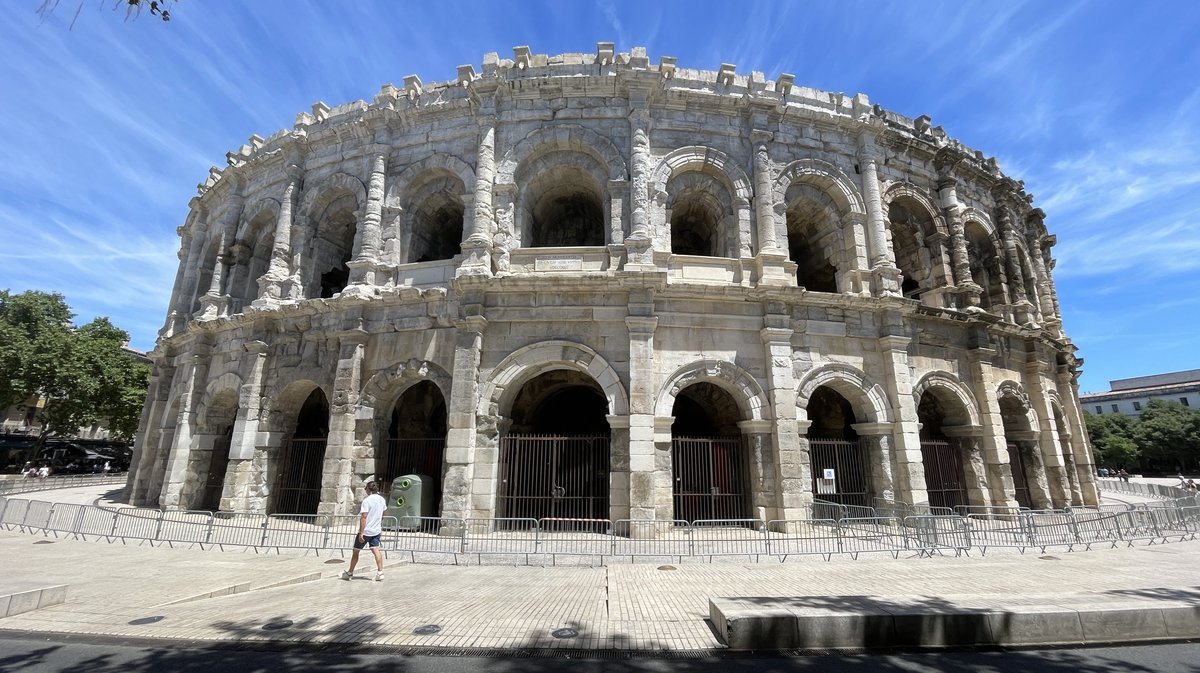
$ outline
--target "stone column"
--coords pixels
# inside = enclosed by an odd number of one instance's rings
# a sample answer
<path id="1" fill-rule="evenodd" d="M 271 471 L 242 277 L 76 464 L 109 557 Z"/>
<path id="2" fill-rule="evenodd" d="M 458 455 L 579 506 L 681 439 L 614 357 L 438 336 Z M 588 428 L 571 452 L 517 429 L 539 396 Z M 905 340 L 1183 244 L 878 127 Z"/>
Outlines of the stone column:
<path id="1" fill-rule="evenodd" d="M 1007 206 L 1001 205 L 998 210 L 999 214 L 998 220 L 1001 232 L 1010 291 L 1014 306 L 1015 316 L 1020 325 L 1034 321 L 1033 306 L 1027 296 L 1024 280 L 1024 276 L 1016 242 L 1016 236 L 1010 211 Z"/>
<path id="2" fill-rule="evenodd" d="M 490 257 L 492 246 L 492 231 L 495 225 L 493 211 L 492 191 L 495 179 L 495 146 L 496 124 L 494 104 L 489 104 L 485 110 L 481 110 L 477 118 L 480 130 L 476 156 L 476 178 L 473 216 L 471 220 L 471 232 L 461 245 L 465 257 L 455 275 L 461 276 L 490 276 L 492 265 Z"/>
<path id="3" fill-rule="evenodd" d="M 257 453 L 266 451 L 268 447 L 260 445 L 260 422 L 262 418 L 262 389 L 266 367 L 268 345 L 258 340 L 245 343 L 246 355 L 242 362 L 244 382 L 239 392 L 239 405 L 230 446 L 228 463 L 220 506 L 221 511 L 265 511 L 268 497 L 266 481 L 253 468 L 253 461 Z"/>
<path id="4" fill-rule="evenodd" d="M 1016 444 L 1017 450 L 1021 452 L 1028 462 L 1025 476 L 1031 503 L 1032 509 L 1049 509 L 1054 507 L 1048 482 L 1046 466 L 1044 456 L 1037 431 L 1010 431 L 1006 433 L 1006 438 Z"/>
<path id="5" fill-rule="evenodd" d="M 310 256 L 309 245 L 314 232 L 307 213 L 298 213 L 293 219 L 293 244 L 291 248 L 291 260 L 290 267 L 292 271 L 287 281 L 283 285 L 283 299 L 300 300 L 305 298 L 305 264 Z"/>
<path id="6" fill-rule="evenodd" d="M 653 503 L 654 519 L 660 521 L 674 521 L 674 477 L 672 463 L 672 427 L 675 420 L 673 416 L 652 416 L 654 478 L 652 482 L 652 491 L 647 500 Z"/>
<path id="7" fill-rule="evenodd" d="M 280 207 L 273 236 L 271 253 L 267 272 L 258 281 L 260 290 L 258 299 L 253 302 L 254 307 L 268 306 L 284 297 L 283 284 L 287 282 L 291 275 L 291 241 L 294 213 L 298 197 L 300 173 L 298 168 L 289 166 L 289 181 L 280 202 Z"/>
<path id="8" fill-rule="evenodd" d="M 182 502 L 182 494 L 187 488 L 185 481 L 190 478 L 194 479 L 197 475 L 189 475 L 188 468 L 195 430 L 194 406 L 205 387 L 209 360 L 209 354 L 201 349 L 193 353 L 181 395 L 175 430 L 170 447 L 170 452 L 166 466 L 166 476 L 159 501 L 163 509 L 175 509 L 186 508 L 187 503 Z"/>
<path id="9" fill-rule="evenodd" d="M 630 416 L 608 415 L 606 419 L 610 429 L 609 501 L 609 517 L 611 521 L 634 518 L 630 515 L 630 455 L 629 451 L 630 441 Z M 639 528 L 631 528 L 629 532 L 634 535 Z"/>
<path id="10" fill-rule="evenodd" d="M 922 303 L 940 308 L 954 308 L 956 303 L 955 298 L 956 290 L 953 279 L 948 247 L 948 235 L 939 230 L 925 237 L 924 242 L 930 253 L 932 266 L 931 273 L 934 277 L 936 284 L 934 288 L 922 294 Z"/>
<path id="11" fill-rule="evenodd" d="M 230 256 L 226 251 L 227 237 L 226 232 L 221 232 L 217 245 L 219 251 L 216 257 L 215 263 L 208 290 L 199 299 L 201 306 L 195 317 L 199 319 L 213 319 L 227 315 L 228 297 L 221 295 L 222 280 L 229 261 Z"/>
<path id="12" fill-rule="evenodd" d="M 777 204 L 774 202 L 773 175 L 767 144 L 773 137 L 771 133 L 755 129 L 750 133 L 753 145 L 755 194 L 754 200 L 757 235 L 757 254 L 755 258 L 755 268 L 756 282 L 773 285 L 788 285 L 790 280 L 785 269 L 787 258 L 786 252 L 780 248 L 777 237 L 775 212 Z"/>
<path id="13" fill-rule="evenodd" d="M 962 217 L 962 208 L 956 193 L 957 181 L 952 177 L 944 176 L 937 183 L 943 211 L 948 226 L 950 238 L 950 252 L 954 282 L 959 291 L 961 308 L 980 307 L 983 288 L 976 284 L 971 273 L 969 255 L 966 242 L 964 223 Z"/>
<path id="14" fill-rule="evenodd" d="M 839 225 L 843 233 L 845 264 L 838 267 L 845 267 L 844 271 L 839 270 L 840 279 L 839 286 L 843 292 L 864 296 L 871 295 L 872 280 L 867 245 L 865 220 L 863 214 L 854 212 L 843 214 Z"/>
<path id="15" fill-rule="evenodd" d="M 1096 467 L 1093 455 L 1089 446 L 1087 430 L 1078 401 L 1078 384 L 1076 375 L 1066 363 L 1057 366 L 1056 378 L 1057 388 L 1063 407 L 1064 421 L 1070 428 L 1069 442 L 1082 504 L 1086 506 L 1097 506 L 1100 498 L 1096 483 Z"/>
<path id="16" fill-rule="evenodd" d="M 982 441 L 984 430 L 982 426 L 965 426 L 942 426 L 942 432 L 947 437 L 951 447 L 959 452 L 962 459 L 963 477 L 968 503 L 973 506 L 988 506 L 991 502 L 988 484 L 988 469 L 984 456 Z"/>
<path id="17" fill-rule="evenodd" d="M 913 395 L 913 384 L 907 349 L 911 341 L 909 337 L 897 334 L 903 329 L 903 318 L 897 314 L 889 314 L 886 318 L 890 324 L 884 329 L 898 333 L 881 335 L 878 342 L 886 373 L 883 383 L 892 406 L 894 421 L 891 431 L 895 441 L 893 456 L 893 481 L 897 500 L 918 504 L 929 502 L 924 475 L 919 433 L 920 426 L 916 401 Z M 883 434 L 876 431 L 871 434 Z"/>
<path id="18" fill-rule="evenodd" d="M 745 450 L 749 452 L 749 481 L 751 488 L 751 503 L 754 518 L 764 522 L 785 518 L 779 514 L 779 496 L 777 492 L 778 478 L 772 439 L 774 428 L 771 420 L 748 420 L 739 422 L 738 426 L 742 433 Z"/>
<path id="19" fill-rule="evenodd" d="M 654 340 L 658 319 L 654 314 L 654 291 L 646 288 L 630 288 L 628 314 L 625 320 L 629 335 L 629 477 L 630 482 L 629 507 L 631 519 L 647 519 L 671 520 L 673 515 L 671 498 L 673 477 L 670 460 L 670 425 L 667 426 L 667 459 L 664 464 L 659 458 L 659 448 L 656 443 L 655 405 L 657 393 Z M 666 504 L 664 511 L 664 489 Z"/>
<path id="20" fill-rule="evenodd" d="M 1027 238 L 1028 248 L 1036 279 L 1035 285 L 1037 286 L 1041 322 L 1057 332 L 1061 327 L 1061 321 L 1057 314 L 1054 303 L 1049 272 L 1045 264 L 1043 246 L 1045 237 L 1031 233 Z"/>
<path id="21" fill-rule="evenodd" d="M 1016 508 L 1014 489 L 1003 420 L 996 392 L 996 383 L 991 359 L 995 356 L 995 350 L 985 347 L 976 347 L 967 350 L 975 396 L 980 405 L 980 419 L 983 433 L 980 439 L 983 460 L 987 470 L 987 484 L 990 496 L 987 505 Z"/>
<path id="22" fill-rule="evenodd" d="M 1040 430 L 1036 438 L 1045 475 L 1048 498 L 1052 507 L 1061 508 L 1070 504 L 1070 490 L 1065 471 L 1064 457 L 1060 453 L 1060 441 L 1048 392 L 1051 387 L 1043 375 L 1043 363 L 1031 353 L 1031 359 L 1026 365 L 1026 382 L 1031 403 L 1039 420 Z"/>
<path id="23" fill-rule="evenodd" d="M 162 417 L 168 400 L 174 374 L 176 368 L 155 364 L 150 375 L 145 406 L 141 415 L 126 483 L 126 491 L 129 495 L 129 503 L 138 506 L 146 505 L 148 500 L 147 485 L 161 447 L 161 433 Z"/>
<path id="24" fill-rule="evenodd" d="M 779 498 L 770 505 L 774 510 L 765 516 L 793 521 L 805 518 L 812 501 L 811 485 L 812 481 L 810 458 L 806 441 L 801 446 L 802 432 L 798 429 L 796 384 L 794 375 L 791 340 L 794 332 L 790 325 L 790 316 L 786 314 L 786 306 L 779 305 L 770 307 L 760 334 L 766 354 L 768 391 L 774 422 L 771 427 L 770 446 L 774 451 L 771 462 L 774 468 L 774 490 Z"/>
<path id="25" fill-rule="evenodd" d="M 872 290 L 876 296 L 900 296 L 900 273 L 894 262 L 893 254 L 887 242 L 886 227 L 886 216 L 884 212 L 877 170 L 878 152 L 874 136 L 871 132 L 863 131 L 858 137 L 858 157 L 860 166 L 863 196 L 867 212 L 867 233 L 869 260 L 875 286 Z"/>
<path id="26" fill-rule="evenodd" d="M 918 496 L 914 493 L 908 497 L 899 496 L 896 491 L 893 470 L 893 452 L 891 446 L 893 427 L 891 423 L 856 423 L 851 426 L 859 436 L 859 444 L 866 457 L 867 478 L 871 495 L 878 498 L 910 502 L 916 504 L 929 502 L 925 492 L 923 472 L 921 474 L 921 488 Z"/>
<path id="27" fill-rule="evenodd" d="M 625 235 L 624 213 L 630 187 L 630 183 L 625 180 L 611 180 L 607 183 L 609 198 L 609 227 L 607 248 L 609 253 L 609 261 L 608 270 L 612 271 L 620 268 L 625 251 L 624 239 Z"/>
<path id="28" fill-rule="evenodd" d="M 648 108 L 644 107 L 646 101 L 641 101 L 642 107 L 635 107 L 629 114 L 631 144 L 630 185 L 630 203 L 631 235 L 625 238 L 626 258 L 624 269 L 628 271 L 652 271 L 655 267 L 652 255 L 652 236 L 650 220 L 651 207 L 649 182 L 650 162 L 650 145 L 648 134 L 650 117 Z"/>
<path id="29" fill-rule="evenodd" d="M 736 235 L 734 256 L 744 259 L 753 257 L 752 246 L 754 223 L 754 217 L 749 200 L 739 196 L 735 196 L 731 199 L 736 223 Z"/>
<path id="30" fill-rule="evenodd" d="M 184 314 L 182 306 L 182 295 L 186 293 L 185 286 L 185 271 L 189 266 L 189 252 L 192 247 L 193 238 L 190 233 L 185 233 L 185 228 L 181 227 L 176 230 L 181 236 L 181 243 L 177 255 L 179 264 L 173 286 L 168 308 L 168 314 L 162 327 L 159 331 L 159 336 L 163 338 L 169 338 L 184 328 Z"/>
<path id="31" fill-rule="evenodd" d="M 483 335 L 487 322 L 483 315 L 469 315 L 458 322 L 454 357 L 450 399 L 448 403 L 448 428 L 444 460 L 442 516 L 446 518 L 467 518 L 479 515 L 490 516 L 494 511 L 494 479 L 492 483 L 493 498 L 481 498 L 478 503 L 472 498 L 473 466 L 477 427 L 476 411 L 479 391 L 478 379 Z M 481 307 L 467 304 L 464 309 L 478 311 Z"/>
<path id="32" fill-rule="evenodd" d="M 330 408 L 329 427 L 322 476 L 321 497 L 317 514 L 333 515 L 353 513 L 356 502 L 356 484 L 354 480 L 353 466 L 356 417 L 362 382 L 362 372 L 366 343 L 369 335 L 362 329 L 344 331 L 339 337 L 339 353 Z"/>
<path id="33" fill-rule="evenodd" d="M 175 312 L 185 323 L 187 318 L 191 316 L 193 303 L 198 291 L 197 284 L 200 267 L 203 262 L 203 251 L 207 238 L 208 228 L 207 215 L 203 215 L 194 222 L 190 236 L 190 247 L 186 256 L 185 267 L 181 289 L 175 298 Z M 178 331 L 183 325 L 178 325 L 171 331 Z"/>
<path id="34" fill-rule="evenodd" d="M 374 292 L 373 286 L 377 285 L 377 275 L 380 265 L 380 256 L 382 240 L 382 213 L 385 190 L 387 147 L 376 147 L 369 180 L 362 224 L 357 231 L 355 257 L 347 264 L 350 270 L 349 287 L 351 294 L 361 296 L 369 296 Z"/>

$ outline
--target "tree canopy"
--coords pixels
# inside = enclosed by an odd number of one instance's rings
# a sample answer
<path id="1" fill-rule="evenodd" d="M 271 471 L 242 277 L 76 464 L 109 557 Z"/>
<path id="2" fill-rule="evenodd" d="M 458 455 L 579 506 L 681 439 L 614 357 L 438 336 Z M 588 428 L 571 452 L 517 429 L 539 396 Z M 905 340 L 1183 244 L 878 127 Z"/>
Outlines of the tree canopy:
<path id="1" fill-rule="evenodd" d="M 123 348 L 129 336 L 103 316 L 77 328 L 72 322 L 74 316 L 61 294 L 30 291 L 14 294 L 0 289 L 0 408 L 34 399 L 42 400 L 34 418 L 42 428 L 41 441 L 50 436 L 71 437 L 82 428 L 98 422 L 106 423 L 113 438 L 127 440 L 136 432 L 141 409 L 145 400 L 149 369 Z"/>
<path id="2" fill-rule="evenodd" d="M 1128 466 L 1141 458 L 1149 467 L 1180 469 L 1196 464 L 1200 459 L 1200 412 L 1173 401 L 1154 400 L 1148 403 L 1138 418 L 1115 414 L 1094 415 L 1085 413 L 1085 419 L 1098 464 L 1111 464 L 1115 466 Z"/>

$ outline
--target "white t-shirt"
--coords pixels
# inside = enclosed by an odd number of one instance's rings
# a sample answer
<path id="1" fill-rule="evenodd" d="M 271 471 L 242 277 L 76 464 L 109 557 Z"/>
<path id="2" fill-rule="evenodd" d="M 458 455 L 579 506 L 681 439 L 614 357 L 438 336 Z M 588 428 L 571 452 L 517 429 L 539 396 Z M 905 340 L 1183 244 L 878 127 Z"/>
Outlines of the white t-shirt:
<path id="1" fill-rule="evenodd" d="M 386 506 L 386 501 L 380 494 L 376 493 L 368 496 L 362 503 L 360 510 L 360 514 L 364 513 L 367 515 L 365 527 L 363 532 L 364 536 L 371 536 L 380 535 L 382 531 L 382 519 Z"/>

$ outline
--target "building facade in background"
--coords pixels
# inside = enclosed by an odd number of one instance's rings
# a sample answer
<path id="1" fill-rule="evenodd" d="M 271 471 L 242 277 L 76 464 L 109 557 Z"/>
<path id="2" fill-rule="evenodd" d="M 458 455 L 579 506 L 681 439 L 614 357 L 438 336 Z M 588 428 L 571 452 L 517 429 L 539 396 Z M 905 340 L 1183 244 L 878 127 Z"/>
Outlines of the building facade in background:
<path id="1" fill-rule="evenodd" d="M 373 98 L 330 108 L 318 102 L 289 129 L 247 142 L 202 184 L 181 232 L 180 267 L 159 343 L 128 489 L 135 504 L 283 513 L 352 513 L 365 480 L 425 474 L 441 516 L 666 520 L 805 518 L 813 502 L 1052 507 L 1096 503 L 1097 493 L 1076 390 L 1080 361 L 1064 332 L 1052 277 L 1051 236 L 1022 184 L 924 118 L 908 119 L 856 97 L 803 88 L 789 75 L 690 70 L 601 42 L 594 54 L 539 55 L 517 46 L 511 58 L 485 54 L 481 72 L 463 65 L 453 81 L 426 86 L 414 75 Z"/>
<path id="2" fill-rule="evenodd" d="M 1138 417 L 1149 402 L 1155 400 L 1178 403 L 1186 407 L 1200 408 L 1200 369 L 1190 370 L 1110 381 L 1110 392 L 1079 395 L 1084 411 L 1098 415 L 1116 413 Z"/>

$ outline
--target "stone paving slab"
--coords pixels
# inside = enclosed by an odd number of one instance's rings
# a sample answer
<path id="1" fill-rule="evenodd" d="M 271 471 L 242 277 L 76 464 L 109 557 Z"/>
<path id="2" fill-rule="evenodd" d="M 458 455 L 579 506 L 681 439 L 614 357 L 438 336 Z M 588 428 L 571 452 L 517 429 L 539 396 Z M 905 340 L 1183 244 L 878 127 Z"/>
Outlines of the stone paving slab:
<path id="1" fill-rule="evenodd" d="M 0 563 L 14 580 L 71 585 L 65 603 L 0 620 L 0 629 L 217 641 L 358 642 L 402 647 L 696 650 L 726 647 L 709 622 L 712 600 L 742 597 L 772 598 L 819 597 L 829 614 L 862 601 L 919 607 L 914 615 L 985 614 L 969 628 L 991 632 L 1006 624 L 1011 641 L 1032 643 L 1049 628 L 1068 623 L 1090 643 L 1122 623 L 1094 616 L 1118 603 L 1137 611 L 1122 626 L 1136 632 L 1145 621 L 1175 637 L 1186 637 L 1200 600 L 1200 542 L 1049 555 L 844 560 L 831 562 L 686 564 L 671 566 L 625 564 L 603 567 L 436 566 L 389 560 L 383 582 L 337 580 L 345 559 L 323 556 L 211 551 L 60 539 L 8 531 L 0 533 Z M 293 624 L 279 630 L 263 630 L 266 624 L 287 620 Z M 573 628 L 576 636 L 554 637 L 555 630 Z M 436 633 L 417 634 L 415 629 L 436 624 Z M 136 623 L 149 617 L 162 617 L 151 623 Z"/>

